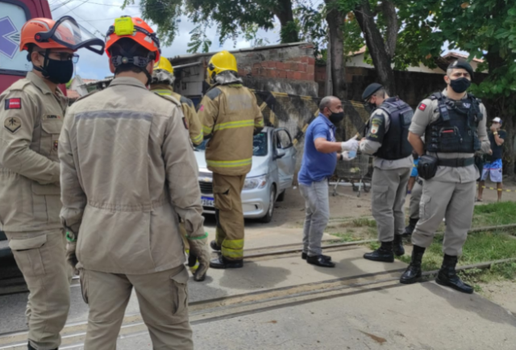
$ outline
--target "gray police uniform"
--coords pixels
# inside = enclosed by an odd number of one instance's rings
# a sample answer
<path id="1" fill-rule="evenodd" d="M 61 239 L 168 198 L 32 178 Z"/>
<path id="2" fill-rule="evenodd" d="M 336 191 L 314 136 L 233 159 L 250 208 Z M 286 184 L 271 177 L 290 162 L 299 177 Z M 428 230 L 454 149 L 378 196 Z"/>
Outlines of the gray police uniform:
<path id="1" fill-rule="evenodd" d="M 467 233 L 471 226 L 475 195 L 475 182 L 479 173 L 473 162 L 474 151 L 480 149 L 485 152 L 489 151 L 490 145 L 487 137 L 486 126 L 487 115 L 484 105 L 468 93 L 460 102 L 446 99 L 447 93 L 444 89 L 441 100 L 435 94 L 430 98 L 423 100 L 418 107 L 412 121 L 409 131 L 420 136 L 425 135 L 425 145 L 427 154 L 437 157 L 439 166 L 434 177 L 428 180 L 423 180 L 423 190 L 420 206 L 420 213 L 419 220 L 412 235 L 412 244 L 426 248 L 430 246 L 436 231 L 444 217 L 447 223 L 443 245 L 443 252 L 450 256 L 457 256 L 461 254 L 463 245 L 467 237 Z M 441 117 L 440 108 L 449 116 L 450 121 L 446 121 Z"/>
<path id="2" fill-rule="evenodd" d="M 413 113 L 411 108 L 404 102 L 395 97 L 387 99 L 372 115 L 369 122 L 370 126 L 365 139 L 360 143 L 360 151 L 367 154 L 371 154 L 375 156 L 373 163 L 374 169 L 372 180 L 372 213 L 377 223 L 379 242 L 392 242 L 395 234 L 403 235 L 405 223 L 404 208 L 407 184 L 413 164 L 412 153 L 412 148 L 407 140 L 408 129 Z"/>
<path id="3" fill-rule="evenodd" d="M 422 186 L 422 179 L 418 178 L 415 183 L 413 188 L 411 192 L 410 204 L 409 209 L 409 219 L 412 220 L 417 221 L 419 218 L 420 205 L 420 201 L 422 196 L 423 187 Z"/>

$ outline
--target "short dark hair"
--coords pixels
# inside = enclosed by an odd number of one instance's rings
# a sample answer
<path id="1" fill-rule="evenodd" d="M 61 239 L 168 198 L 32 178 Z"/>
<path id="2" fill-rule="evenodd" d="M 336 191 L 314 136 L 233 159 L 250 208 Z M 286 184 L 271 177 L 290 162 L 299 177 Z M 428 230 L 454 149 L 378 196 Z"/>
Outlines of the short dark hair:
<path id="1" fill-rule="evenodd" d="M 152 57 L 151 52 L 142 46 L 138 44 L 133 40 L 129 38 L 120 38 L 117 42 L 113 44 L 109 50 L 112 57 L 119 56 L 128 56 L 132 57 L 136 56 L 143 57 Z M 115 74 L 131 71 L 132 72 L 138 73 L 142 72 L 142 69 L 132 64 L 122 64 L 116 67 Z"/>
<path id="2" fill-rule="evenodd" d="M 320 112 L 323 112 L 326 107 L 330 108 L 331 102 L 335 99 L 339 100 L 338 99 L 338 98 L 334 96 L 326 96 L 322 98 L 319 104 L 319 108 Z"/>

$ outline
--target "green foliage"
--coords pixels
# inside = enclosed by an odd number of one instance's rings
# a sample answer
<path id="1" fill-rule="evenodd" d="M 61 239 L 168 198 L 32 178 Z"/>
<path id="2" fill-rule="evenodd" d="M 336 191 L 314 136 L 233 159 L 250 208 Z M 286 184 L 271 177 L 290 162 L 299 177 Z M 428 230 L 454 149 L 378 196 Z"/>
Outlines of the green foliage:
<path id="1" fill-rule="evenodd" d="M 212 43 L 212 42 L 206 35 L 206 31 L 209 27 L 207 25 L 203 26 L 199 25 L 193 29 L 189 34 L 191 34 L 191 40 L 188 44 L 187 52 L 192 53 L 197 53 L 202 46 L 201 51 L 205 53 L 209 52 L 209 49 Z"/>
<path id="2" fill-rule="evenodd" d="M 473 227 L 485 226 L 504 225 L 516 223 L 516 202 L 501 202 L 475 206 L 474 212 Z"/>

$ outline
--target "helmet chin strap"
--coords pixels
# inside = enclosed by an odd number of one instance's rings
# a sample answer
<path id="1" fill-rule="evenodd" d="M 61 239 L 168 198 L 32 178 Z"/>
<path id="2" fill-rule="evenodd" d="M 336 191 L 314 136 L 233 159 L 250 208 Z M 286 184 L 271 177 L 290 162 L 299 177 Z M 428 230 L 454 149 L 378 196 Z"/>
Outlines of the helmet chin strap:
<path id="1" fill-rule="evenodd" d="M 49 75 L 47 69 L 49 61 L 49 57 L 50 49 L 46 49 L 44 55 L 43 54 L 44 60 L 43 66 L 39 67 L 33 64 L 33 69 L 42 73 L 43 77 L 47 78 L 48 80 Z"/>

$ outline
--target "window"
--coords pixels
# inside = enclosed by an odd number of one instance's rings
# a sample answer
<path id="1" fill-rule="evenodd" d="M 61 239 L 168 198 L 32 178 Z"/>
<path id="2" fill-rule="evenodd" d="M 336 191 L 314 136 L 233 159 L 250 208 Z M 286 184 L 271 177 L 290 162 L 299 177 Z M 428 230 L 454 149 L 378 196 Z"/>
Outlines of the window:
<path id="1" fill-rule="evenodd" d="M 0 2 L 0 73 L 14 75 L 20 75 L 25 76 L 26 72 L 32 69 L 31 63 L 26 59 L 27 53 L 26 51 L 19 51 L 20 35 L 21 29 L 27 20 L 27 11 L 22 7 L 10 2 Z"/>
<path id="2" fill-rule="evenodd" d="M 276 131 L 276 137 L 275 135 L 276 141 L 276 145 L 277 149 L 286 149 L 292 146 L 292 141 L 290 135 L 285 130 L 281 129 Z"/>

